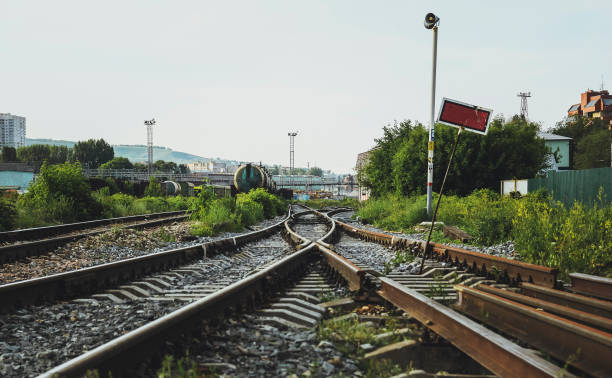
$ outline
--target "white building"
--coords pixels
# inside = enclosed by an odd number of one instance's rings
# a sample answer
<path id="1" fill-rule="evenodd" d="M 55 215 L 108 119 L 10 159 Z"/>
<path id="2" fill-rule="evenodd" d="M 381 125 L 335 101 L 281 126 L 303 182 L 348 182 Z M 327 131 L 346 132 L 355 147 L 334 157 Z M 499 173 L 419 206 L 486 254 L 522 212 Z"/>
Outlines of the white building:
<path id="1" fill-rule="evenodd" d="M 26 134 L 25 117 L 16 116 L 9 113 L 0 113 L 0 149 L 4 146 L 17 148 L 25 146 L 25 136 Z"/>

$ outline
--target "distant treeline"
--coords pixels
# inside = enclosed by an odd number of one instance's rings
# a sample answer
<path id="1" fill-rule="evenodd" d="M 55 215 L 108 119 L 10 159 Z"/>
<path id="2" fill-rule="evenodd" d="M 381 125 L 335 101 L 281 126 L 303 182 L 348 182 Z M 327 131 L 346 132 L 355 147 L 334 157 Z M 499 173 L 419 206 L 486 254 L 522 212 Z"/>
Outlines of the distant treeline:
<path id="1" fill-rule="evenodd" d="M 73 148 L 61 145 L 38 144 L 16 148 L 3 146 L 0 159 L 3 162 L 20 162 L 30 164 L 41 164 L 46 161 L 49 164 L 58 164 L 80 162 L 84 168 L 119 169 L 135 169 L 141 171 L 147 171 L 147 165 L 142 163 L 132 163 L 126 158 L 114 156 L 114 148 L 103 139 L 90 139 L 86 141 L 80 141 L 75 144 Z M 188 173 L 187 165 L 159 160 L 153 164 L 154 171 L 171 171 L 177 173 Z"/>

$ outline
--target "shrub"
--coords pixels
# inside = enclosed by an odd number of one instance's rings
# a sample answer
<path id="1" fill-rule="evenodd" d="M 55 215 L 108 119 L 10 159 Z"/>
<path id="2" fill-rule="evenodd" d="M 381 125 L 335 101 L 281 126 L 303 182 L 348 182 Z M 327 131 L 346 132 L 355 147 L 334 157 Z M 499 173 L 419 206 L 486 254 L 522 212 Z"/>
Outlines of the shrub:
<path id="1" fill-rule="evenodd" d="M 239 216 L 240 221 L 243 225 L 248 226 L 252 225 L 264 219 L 264 209 L 263 205 L 255 201 L 246 194 L 237 194 L 236 203 L 236 209 Z"/>
<path id="2" fill-rule="evenodd" d="M 17 210 L 14 202 L 7 198 L 0 196 L 0 214 L 2 214 L 0 217 L 0 231 L 5 231 L 12 230 L 15 225 L 17 214 Z"/>
<path id="3" fill-rule="evenodd" d="M 148 197 L 161 197 L 162 195 L 161 186 L 158 180 L 154 177 L 150 177 L 149 183 L 147 187 L 145 188 L 144 195 Z"/>
<path id="4" fill-rule="evenodd" d="M 43 221 L 60 222 L 66 222 L 92 219 L 100 214 L 102 210 L 98 202 L 94 200 L 88 183 L 82 174 L 81 166 L 77 163 L 72 164 L 68 163 L 55 165 L 49 165 L 44 163 L 36 181 L 31 184 L 28 193 L 21 197 L 19 204 L 32 213 L 42 217 Z"/>

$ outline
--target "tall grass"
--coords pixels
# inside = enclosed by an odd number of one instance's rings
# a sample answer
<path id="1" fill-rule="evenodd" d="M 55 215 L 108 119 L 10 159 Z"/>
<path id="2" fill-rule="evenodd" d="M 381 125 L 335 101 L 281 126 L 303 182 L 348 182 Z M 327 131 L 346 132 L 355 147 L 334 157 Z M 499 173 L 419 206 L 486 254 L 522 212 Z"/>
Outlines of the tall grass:
<path id="1" fill-rule="evenodd" d="M 437 218 L 446 224 L 458 226 L 475 237 L 475 245 L 491 245 L 513 239 L 521 260 L 532 263 L 559 268 L 561 278 L 566 279 L 570 272 L 580 272 L 612 277 L 612 203 L 606 201 L 604 195 L 600 193 L 599 200 L 590 207 L 577 202 L 570 208 L 566 208 L 562 203 L 553 201 L 550 196 L 538 192 L 519 198 L 503 196 L 489 190 L 479 190 L 466 197 L 449 196 L 442 199 Z M 414 226 L 419 222 L 426 219 L 425 206 L 425 196 L 407 198 L 394 196 L 369 200 L 358 210 L 358 215 L 367 221 L 387 230 L 412 231 Z"/>

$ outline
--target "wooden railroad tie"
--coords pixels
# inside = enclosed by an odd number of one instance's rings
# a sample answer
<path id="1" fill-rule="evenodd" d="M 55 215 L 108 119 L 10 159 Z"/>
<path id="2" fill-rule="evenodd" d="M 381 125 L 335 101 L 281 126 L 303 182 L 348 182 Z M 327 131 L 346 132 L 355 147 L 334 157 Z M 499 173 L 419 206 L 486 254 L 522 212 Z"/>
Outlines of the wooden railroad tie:
<path id="1" fill-rule="evenodd" d="M 471 241 L 474 237 L 472 236 L 455 226 L 448 226 L 444 225 L 443 228 L 443 232 L 445 236 L 451 239 L 455 240 L 459 240 L 464 243 Z"/>

